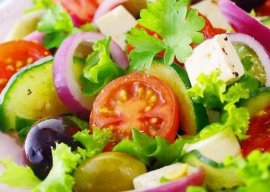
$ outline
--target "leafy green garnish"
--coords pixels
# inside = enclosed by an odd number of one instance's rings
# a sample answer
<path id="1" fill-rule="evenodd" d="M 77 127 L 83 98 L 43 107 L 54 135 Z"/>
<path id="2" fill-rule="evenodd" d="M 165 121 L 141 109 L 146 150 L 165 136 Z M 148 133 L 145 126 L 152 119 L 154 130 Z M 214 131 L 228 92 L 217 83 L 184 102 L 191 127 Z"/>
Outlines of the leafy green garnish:
<path id="1" fill-rule="evenodd" d="M 127 42 L 135 48 L 133 50 L 129 56 L 131 60 L 131 67 L 136 70 L 142 70 L 150 67 L 154 57 L 156 54 L 163 50 L 165 51 L 164 56 L 164 63 L 171 65 L 173 62 L 175 56 L 179 61 L 184 62 L 187 57 L 192 53 L 191 43 L 201 43 L 204 39 L 203 34 L 199 32 L 205 25 L 205 21 L 202 17 L 198 15 L 198 11 L 188 8 L 188 1 L 182 0 L 158 0 L 154 2 L 148 2 L 147 9 L 143 9 L 140 14 L 141 18 L 137 21 L 140 25 L 158 34 L 162 38 L 160 39 L 149 35 L 146 31 L 133 28 L 127 35 Z"/>
<path id="2" fill-rule="evenodd" d="M 44 33 L 45 35 L 44 39 L 43 40 L 45 46 L 50 49 L 54 48 L 58 48 L 65 38 L 66 38 L 71 35 L 79 32 L 88 31 L 95 31 L 95 29 L 92 24 L 87 24 L 78 28 L 75 27 L 72 20 L 70 16 L 64 9 L 61 5 L 57 4 L 48 7 L 47 11 L 43 16 L 39 22 L 37 28 L 38 31 Z"/>
<path id="3" fill-rule="evenodd" d="M 96 42 L 93 46 L 93 52 L 88 56 L 86 60 L 86 64 L 83 70 L 83 75 L 81 79 L 82 81 L 82 90 L 85 95 L 96 95 L 107 83 L 123 74 L 125 72 L 111 59 L 110 52 L 110 46 L 111 38 L 109 37 L 104 39 L 103 39 Z"/>
<path id="4" fill-rule="evenodd" d="M 73 173 L 78 166 L 88 157 L 91 157 L 101 152 L 106 144 L 110 141 L 111 137 L 111 131 L 108 129 L 99 129 L 95 127 L 93 130 L 93 134 L 89 135 L 88 131 L 86 130 L 79 132 L 74 136 L 77 141 L 81 142 L 81 143 L 85 149 L 79 148 L 75 151 L 71 151 L 71 147 L 70 147 L 63 143 L 57 144 L 55 149 L 52 149 L 52 154 L 53 166 L 45 180 L 41 181 L 37 178 L 31 168 L 18 165 L 10 160 L 0 160 L 0 164 L 4 165 L 6 168 L 0 177 L 0 183 L 4 183 L 11 186 L 18 187 L 23 187 L 32 189 L 33 192 L 72 192 L 73 187 L 74 183 Z"/>
<path id="5" fill-rule="evenodd" d="M 184 142 L 184 140 L 180 139 L 176 140 L 173 144 L 171 144 L 165 139 L 159 136 L 158 135 L 155 139 L 145 134 L 140 132 L 136 129 L 132 129 L 132 140 L 126 139 L 123 140 L 113 148 L 113 151 L 117 151 L 124 152 L 128 153 L 136 157 L 142 161 L 149 166 L 152 166 L 156 168 L 171 164 L 172 163 L 177 161 L 180 157 L 183 148 Z"/>
<path id="6" fill-rule="evenodd" d="M 5 159 L 0 159 L 0 165 L 2 165 L 6 168 L 0 176 L 0 183 L 4 183 L 11 186 L 22 187 L 29 188 L 33 188 L 40 184 L 41 182 L 35 175 L 31 168 L 29 167 L 27 167 L 21 166 L 13 162 L 9 159 L 3 160 Z"/>
<path id="7" fill-rule="evenodd" d="M 64 192 L 71 192 L 73 187 L 74 182 L 74 178 L 71 174 L 75 169 L 81 161 L 81 156 L 71 151 L 71 148 L 65 144 L 62 143 L 57 145 L 55 150 L 52 150 L 53 164 L 52 168 L 49 173 L 49 174 L 42 183 L 33 189 L 33 192 L 55 192 L 59 191 Z"/>
<path id="8" fill-rule="evenodd" d="M 234 166 L 238 171 L 239 176 L 243 179 L 244 183 L 244 185 L 239 187 L 234 191 L 239 192 L 243 192 L 264 191 L 269 191 L 270 185 L 270 153 L 263 153 L 258 151 L 254 151 L 248 155 L 246 159 L 240 156 L 235 158 L 227 158 L 224 163 L 227 166 Z"/>
<path id="9" fill-rule="evenodd" d="M 239 81 L 235 83 L 227 88 L 224 81 L 219 79 L 220 71 L 212 72 L 209 76 L 202 74 L 198 77 L 197 82 L 188 92 L 193 101 L 204 104 L 205 107 L 220 110 L 223 114 L 221 118 L 220 122 L 214 123 L 209 125 L 202 130 L 195 140 L 199 138 L 204 138 L 211 135 L 210 133 L 216 133 L 227 128 L 232 129 L 237 137 L 241 140 L 246 138 L 245 134 L 248 128 L 249 118 L 249 114 L 246 108 L 241 107 L 237 107 L 236 104 L 242 99 L 246 99 L 254 92 L 259 88 L 260 83 L 254 78 L 248 75 L 243 78 Z"/>
<path id="10" fill-rule="evenodd" d="M 111 131 L 110 129 L 100 129 L 96 127 L 93 127 L 93 133 L 94 134 L 90 135 L 88 130 L 84 130 L 80 132 L 77 133 L 73 136 L 75 140 L 80 142 L 84 148 L 78 148 L 77 150 L 81 155 L 83 159 L 89 158 L 92 157 L 97 154 L 102 152 L 103 148 L 112 140 L 112 136 Z"/>
<path id="11" fill-rule="evenodd" d="M 33 7 L 27 10 L 27 12 L 38 10 L 43 9 L 47 9 L 53 6 L 54 4 L 54 0 L 32 0 L 32 1 L 34 5 Z"/>

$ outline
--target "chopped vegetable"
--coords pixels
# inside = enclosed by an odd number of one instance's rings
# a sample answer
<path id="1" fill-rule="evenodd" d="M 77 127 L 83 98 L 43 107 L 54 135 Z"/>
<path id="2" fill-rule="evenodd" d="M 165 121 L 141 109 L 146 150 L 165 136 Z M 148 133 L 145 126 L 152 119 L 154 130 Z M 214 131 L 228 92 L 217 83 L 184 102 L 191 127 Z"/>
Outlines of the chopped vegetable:
<path id="1" fill-rule="evenodd" d="M 93 52 L 87 57 L 86 61 L 86 65 L 83 70 L 82 80 L 83 84 L 82 90 L 85 95 L 89 95 L 91 96 L 95 95 L 100 92 L 101 89 L 107 84 L 111 81 L 124 73 L 123 69 L 122 69 L 111 59 L 110 52 L 110 46 L 111 38 L 105 38 L 107 39 L 100 40 L 96 42 L 93 46 Z"/>
<path id="2" fill-rule="evenodd" d="M 158 1 L 148 3 L 148 8 L 141 11 L 141 17 L 138 21 L 139 24 L 148 29 L 160 35 L 161 39 L 153 37 L 145 31 L 134 28 L 127 35 L 127 40 L 130 45 L 134 47 L 134 48 L 129 56 L 131 60 L 131 68 L 138 70 L 142 70 L 150 67 L 155 55 L 165 49 L 164 58 L 164 63 L 169 65 L 172 64 L 175 56 L 179 61 L 184 62 L 187 57 L 192 53 L 191 43 L 199 43 L 204 40 L 204 35 L 198 31 L 202 30 L 205 24 L 203 17 L 199 16 L 197 11 L 188 9 L 187 2 L 183 0 L 179 1 L 173 0 L 156 0 Z"/>
<path id="3" fill-rule="evenodd" d="M 171 144 L 166 140 L 159 136 L 155 137 L 157 138 L 152 138 L 143 133 L 140 132 L 136 129 L 132 129 L 132 140 L 126 139 L 123 140 L 113 148 L 113 151 L 117 151 L 124 152 L 128 153 L 136 157 L 148 165 L 148 166 L 157 168 L 160 167 L 176 162 L 180 157 L 183 148 L 184 142 L 184 140 L 180 138 L 175 141 L 175 142 Z"/>

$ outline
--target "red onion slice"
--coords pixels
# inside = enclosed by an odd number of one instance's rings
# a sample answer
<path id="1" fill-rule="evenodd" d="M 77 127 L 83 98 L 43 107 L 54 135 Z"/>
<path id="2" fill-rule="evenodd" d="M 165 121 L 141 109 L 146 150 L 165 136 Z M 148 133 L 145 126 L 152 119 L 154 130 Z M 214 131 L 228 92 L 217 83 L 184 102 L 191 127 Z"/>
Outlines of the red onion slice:
<path id="1" fill-rule="evenodd" d="M 246 34 L 240 33 L 230 33 L 232 34 L 228 34 L 228 36 L 229 40 L 233 43 L 238 43 L 246 46 L 253 50 L 257 55 L 261 62 L 265 70 L 266 76 L 266 86 L 270 86 L 270 58 L 268 53 L 262 45 L 256 40 L 252 37 Z"/>
<path id="2" fill-rule="evenodd" d="M 183 178 L 173 182 L 170 182 L 166 184 L 160 186 L 145 190 L 140 191 L 143 192 L 186 192 L 187 188 L 190 186 L 202 186 L 204 182 L 204 172 L 201 168 L 199 169 L 193 173 Z"/>
<path id="3" fill-rule="evenodd" d="M 45 36 L 46 35 L 42 33 L 37 31 L 35 31 L 31 33 L 25 37 L 24 36 L 24 40 L 31 41 L 35 41 L 43 45 L 43 39 Z"/>
<path id="4" fill-rule="evenodd" d="M 111 10 L 119 5 L 123 4 L 123 3 L 128 0 L 103 0 L 100 4 L 94 15 L 93 22 L 95 23 L 96 20 L 107 13 Z"/>
<path id="5" fill-rule="evenodd" d="M 91 43 L 95 43 L 96 41 L 106 37 L 99 33 L 85 32 L 83 33 L 78 33 L 67 38 L 62 44 L 57 51 L 55 55 L 53 70 L 54 83 L 59 97 L 66 106 L 74 113 L 85 119 L 89 119 L 89 115 L 94 99 L 94 97 L 85 96 L 82 94 L 80 85 L 77 82 L 74 76 L 72 69 L 73 57 L 76 49 L 82 42 L 86 41 Z M 128 66 L 128 59 L 126 55 L 118 45 L 113 41 L 111 41 L 111 54 L 112 58 L 122 69 L 126 69 Z"/>
<path id="6" fill-rule="evenodd" d="M 257 40 L 266 48 L 269 53 L 270 50 L 270 29 L 266 27 L 254 18 L 250 16 L 250 15 L 240 8 L 234 3 L 229 0 L 219 0 L 219 6 L 221 11 L 224 15 L 230 25 L 238 32 L 247 34 L 253 37 Z"/>

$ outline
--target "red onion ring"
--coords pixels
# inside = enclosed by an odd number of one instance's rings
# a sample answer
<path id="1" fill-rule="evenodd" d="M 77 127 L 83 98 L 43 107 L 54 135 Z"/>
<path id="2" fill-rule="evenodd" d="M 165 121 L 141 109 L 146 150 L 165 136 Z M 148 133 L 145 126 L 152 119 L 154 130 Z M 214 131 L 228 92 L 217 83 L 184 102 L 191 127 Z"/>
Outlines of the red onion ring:
<path id="1" fill-rule="evenodd" d="M 266 86 L 270 86 L 270 58 L 268 53 L 262 45 L 256 40 L 252 37 L 246 34 L 240 33 L 231 33 L 227 35 L 229 39 L 232 43 L 238 43 L 246 46 L 253 50 L 257 55 L 261 62 L 265 70 L 266 76 Z"/>
<path id="2" fill-rule="evenodd" d="M 94 24 L 96 20 L 107 13 L 111 10 L 119 5 L 123 4 L 123 3 L 128 0 L 103 0 L 100 4 L 94 15 L 93 20 Z"/>
<path id="3" fill-rule="evenodd" d="M 250 16 L 250 15 L 240 8 L 234 3 L 229 0 L 219 0 L 219 6 L 221 11 L 224 15 L 230 25 L 234 28 L 236 32 L 244 33 L 249 35 L 253 37 L 261 43 L 267 50 L 268 51 L 270 51 L 270 29 L 266 27 L 254 18 Z"/>
<path id="4" fill-rule="evenodd" d="M 30 41 L 34 41 L 39 43 L 43 45 L 43 39 L 45 36 L 46 35 L 42 33 L 37 31 L 35 31 L 31 33 L 25 37 L 24 36 L 24 40 Z"/>
<path id="5" fill-rule="evenodd" d="M 99 33 L 87 32 L 82 33 L 78 33 L 67 38 L 62 44 L 57 51 L 55 55 L 53 70 L 54 84 L 56 88 L 59 97 L 62 101 L 72 112 L 85 119 L 89 119 L 89 115 L 94 99 L 94 97 L 85 96 L 82 94 L 80 85 L 76 81 L 72 69 L 73 58 L 76 48 L 84 41 L 93 43 L 106 37 Z M 128 59 L 126 55 L 118 45 L 113 41 L 111 41 L 111 54 L 112 58 L 122 69 L 126 69 L 128 66 Z"/>
<path id="6" fill-rule="evenodd" d="M 204 173 L 203 169 L 200 168 L 195 172 L 183 178 L 173 182 L 170 182 L 166 184 L 160 186 L 145 190 L 142 190 L 142 192 L 181 192 L 186 192 L 187 188 L 190 186 L 202 186 L 204 181 Z"/>

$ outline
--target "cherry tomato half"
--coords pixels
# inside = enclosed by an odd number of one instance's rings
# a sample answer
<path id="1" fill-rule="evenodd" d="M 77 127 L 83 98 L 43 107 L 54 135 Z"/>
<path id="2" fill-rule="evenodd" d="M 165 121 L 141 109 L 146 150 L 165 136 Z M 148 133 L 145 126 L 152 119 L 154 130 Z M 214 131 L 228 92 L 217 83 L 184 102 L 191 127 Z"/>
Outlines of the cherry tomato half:
<path id="1" fill-rule="evenodd" d="M 99 5 L 100 0 L 56 0 L 54 1 L 62 4 L 62 5 L 77 22 L 82 25 L 88 22 L 91 22 L 93 19 L 94 14 Z"/>
<path id="2" fill-rule="evenodd" d="M 263 151 L 269 151 L 270 153 L 270 107 L 268 107 L 263 110 L 259 112 L 253 117 L 251 118 L 250 122 L 249 129 L 246 133 L 250 136 L 247 139 L 241 142 L 241 146 L 243 155 L 246 156 L 252 151 L 256 149 Z"/>
<path id="3" fill-rule="evenodd" d="M 157 78 L 143 73 L 133 73 L 116 79 L 108 84 L 100 93 L 97 97 L 93 105 L 93 108 L 90 117 L 90 127 L 94 125 L 101 128 L 111 128 L 117 142 L 123 139 L 131 136 L 131 129 L 135 128 L 152 136 L 160 135 L 171 142 L 175 139 L 179 124 L 178 109 L 178 104 L 176 99 L 170 88 L 167 85 Z"/>
<path id="4" fill-rule="evenodd" d="M 270 0 L 266 0 L 264 3 L 259 6 L 256 10 L 256 14 L 260 16 L 270 16 Z"/>
<path id="5" fill-rule="evenodd" d="M 28 64 L 30 64 L 41 58 L 48 56 L 50 54 L 49 50 L 44 47 L 40 44 L 34 42 L 19 40 L 17 41 L 13 41 L 1 44 L 0 45 L 0 92 L 1 92 L 3 88 L 4 88 L 7 82 L 13 74 L 24 66 Z"/>

